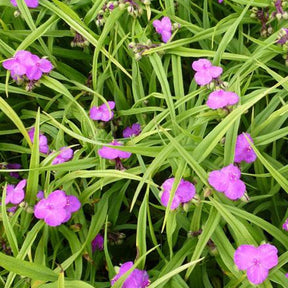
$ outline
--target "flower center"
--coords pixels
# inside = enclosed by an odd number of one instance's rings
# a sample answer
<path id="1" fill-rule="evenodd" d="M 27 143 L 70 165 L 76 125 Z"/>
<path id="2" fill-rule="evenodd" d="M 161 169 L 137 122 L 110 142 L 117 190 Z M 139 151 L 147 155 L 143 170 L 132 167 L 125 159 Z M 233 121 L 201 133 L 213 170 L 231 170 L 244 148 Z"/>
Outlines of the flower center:
<path id="1" fill-rule="evenodd" d="M 259 266 L 261 264 L 259 259 L 255 258 L 253 259 L 253 263 L 255 266 Z"/>

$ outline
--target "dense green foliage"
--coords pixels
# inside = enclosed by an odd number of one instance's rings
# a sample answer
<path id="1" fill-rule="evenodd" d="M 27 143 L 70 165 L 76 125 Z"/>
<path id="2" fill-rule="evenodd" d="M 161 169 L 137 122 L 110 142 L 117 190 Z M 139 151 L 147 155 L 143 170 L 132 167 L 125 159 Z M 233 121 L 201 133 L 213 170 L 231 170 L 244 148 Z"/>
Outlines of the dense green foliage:
<path id="1" fill-rule="evenodd" d="M 17 0 L 20 16 L 14 17 L 16 8 L 7 0 L 0 0 L 0 61 L 10 58 L 19 50 L 27 50 L 41 57 L 46 56 L 53 64 L 54 70 L 40 79 L 40 85 L 29 91 L 15 83 L 4 68 L 0 68 L 0 162 L 21 163 L 20 175 L 27 180 L 25 204 L 18 208 L 15 214 L 7 213 L 3 200 L 1 208 L 0 287 L 54 287 L 110 287 L 110 281 L 116 273 L 113 267 L 127 261 L 135 261 L 137 268 L 147 270 L 151 281 L 150 287 L 206 287 L 251 287 L 244 272 L 237 269 L 233 261 L 234 250 L 241 244 L 258 245 L 266 241 L 278 247 L 279 264 L 270 271 L 268 279 L 258 287 L 288 287 L 288 279 L 284 276 L 288 269 L 288 234 L 281 227 L 288 215 L 287 145 L 288 81 L 284 50 L 276 42 L 280 29 L 287 26 L 287 20 L 271 21 L 273 32 L 267 38 L 261 37 L 261 22 L 250 17 L 252 6 L 265 7 L 272 3 L 268 0 L 228 0 L 220 5 L 216 0 L 182 1 L 162 0 L 145 5 L 139 1 L 144 13 L 138 17 L 130 16 L 126 8 L 116 7 L 111 14 L 107 15 L 103 26 L 96 26 L 97 15 L 106 1 L 100 0 L 41 1 L 38 8 L 29 10 L 23 0 Z M 252 164 L 241 163 L 242 179 L 246 184 L 249 201 L 232 201 L 208 187 L 208 173 L 233 162 L 236 137 L 243 132 L 249 132 L 254 140 L 253 148 L 259 158 Z M 210 109 L 205 103 L 210 90 L 195 83 L 191 63 L 199 58 L 208 58 L 216 65 L 223 67 L 221 79 L 229 83 L 229 90 L 237 93 L 241 100 L 231 113 Z M 48 194 L 58 188 L 80 198 L 82 206 L 69 222 L 57 227 L 50 227 L 31 214 L 39 189 Z M 161 205 L 159 194 L 163 182 L 169 177 L 184 178 L 195 184 L 197 196 L 188 207 L 172 210 Z M 76 153 L 71 161 L 55 166 L 51 165 L 52 156 L 40 155 L 37 141 L 31 143 L 27 131 L 34 125 L 38 136 L 40 132 L 48 137 L 50 149 L 57 150 L 64 146 L 71 146 Z M 126 170 L 115 170 L 113 161 L 101 159 L 97 152 L 102 145 L 111 142 L 114 137 L 123 141 L 122 150 L 132 152 L 132 156 L 123 162 Z M 89 118 L 89 108 L 109 100 L 116 101 L 114 120 L 104 124 Z M 168 15 L 172 22 L 181 24 L 169 42 L 164 45 L 153 27 L 152 21 Z M 122 130 L 136 121 L 142 125 L 141 135 L 128 139 L 122 139 Z M 91 242 L 98 233 L 105 235 L 104 250 L 92 253 Z M 83 36 L 90 44 L 84 47 L 70 47 L 76 32 Z M 7 169 L 1 169 L 1 183 L 18 183 L 9 174 Z M 132 41 L 134 45 L 143 44 L 136 55 L 129 46 Z M 112 287 L 122 287 L 119 281 Z"/>

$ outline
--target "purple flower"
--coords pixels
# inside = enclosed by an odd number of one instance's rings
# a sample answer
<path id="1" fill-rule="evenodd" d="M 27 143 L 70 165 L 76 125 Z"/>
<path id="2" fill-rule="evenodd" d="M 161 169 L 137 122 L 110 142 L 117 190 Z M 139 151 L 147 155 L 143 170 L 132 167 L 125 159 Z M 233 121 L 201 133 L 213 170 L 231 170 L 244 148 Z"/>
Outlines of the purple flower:
<path id="1" fill-rule="evenodd" d="M 34 207 L 34 213 L 35 217 L 39 219 L 43 219 L 47 225 L 52 226 L 57 226 L 63 223 L 68 221 L 71 217 L 71 213 L 75 212 L 79 210 L 81 206 L 80 202 L 76 196 L 67 196 L 64 191 L 60 190 L 55 190 L 45 199 L 40 200 Z"/>
<path id="2" fill-rule="evenodd" d="M 2 63 L 4 68 L 11 71 L 11 75 L 14 80 L 20 78 L 22 79 L 24 75 L 30 80 L 39 80 L 43 73 L 49 73 L 53 68 L 53 67 L 50 61 L 44 58 L 40 58 L 36 55 L 35 55 L 28 51 L 20 50 L 16 52 L 14 57 L 6 60 Z"/>
<path id="3" fill-rule="evenodd" d="M 110 147 L 104 146 L 102 148 L 98 150 L 98 152 L 99 156 L 103 158 L 112 160 L 118 158 L 123 158 L 121 159 L 128 158 L 132 155 L 132 153 L 119 150 Z M 119 143 L 117 140 L 113 140 L 109 145 L 117 146 L 121 146 L 124 144 Z"/>
<path id="4" fill-rule="evenodd" d="M 131 127 L 126 127 L 123 131 L 123 136 L 124 138 L 128 138 L 132 136 L 136 136 L 140 134 L 141 132 L 141 125 L 137 123 L 133 123 Z"/>
<path id="5" fill-rule="evenodd" d="M 39 134 L 39 151 L 42 153 L 47 154 L 49 151 L 48 141 L 46 136 L 40 133 Z M 32 143 L 34 142 L 34 137 L 35 129 L 33 126 L 33 129 L 32 127 L 28 133 L 29 136 Z"/>
<path id="6" fill-rule="evenodd" d="M 244 182 L 240 180 L 241 173 L 240 169 L 232 164 L 229 165 L 219 170 L 217 170 L 210 172 L 208 179 L 209 184 L 216 190 L 220 192 L 224 192 L 224 193 L 229 199 L 234 200 L 241 198 L 244 194 L 246 190 L 246 186 Z"/>
<path id="7" fill-rule="evenodd" d="M 54 165 L 66 162 L 72 159 L 73 157 L 74 152 L 71 148 L 67 147 L 64 147 L 60 148 L 60 154 L 59 154 L 53 159 L 52 164 L 53 165 Z"/>
<path id="8" fill-rule="evenodd" d="M 72 195 L 68 195 L 67 197 L 66 195 L 66 206 L 65 204 L 64 208 L 66 212 L 66 216 L 63 222 L 67 222 L 71 217 L 72 213 L 73 213 L 79 210 L 81 206 L 81 204 L 77 197 Z"/>
<path id="9" fill-rule="evenodd" d="M 179 184 L 175 192 L 174 197 L 171 204 L 171 210 L 173 210 L 177 208 L 181 203 L 186 203 L 190 201 L 194 196 L 196 191 L 194 185 L 188 181 L 181 179 Z M 164 191 L 163 192 L 161 196 L 161 203 L 166 207 L 167 207 L 169 202 L 170 194 L 175 178 L 168 178 L 162 185 Z"/>
<path id="10" fill-rule="evenodd" d="M 194 76 L 195 80 L 198 85 L 203 86 L 209 84 L 212 80 L 217 78 L 222 74 L 223 70 L 222 68 L 217 66 L 213 66 L 211 62 L 209 60 L 205 59 L 200 59 L 198 60 L 193 62 L 192 65 L 193 70 L 197 72 L 195 74 Z"/>
<path id="11" fill-rule="evenodd" d="M 282 227 L 284 230 L 288 231 L 288 217 L 283 224 Z"/>
<path id="12" fill-rule="evenodd" d="M 144 270 L 134 269 L 126 279 L 122 286 L 122 288 L 143 288 L 148 287 L 150 283 L 148 273 Z M 114 285 L 117 280 L 130 269 L 132 268 L 133 264 L 134 263 L 130 261 L 130 262 L 123 263 L 120 268 L 119 272 L 111 281 L 111 285 Z"/>
<path id="13" fill-rule="evenodd" d="M 17 163 L 10 163 L 12 164 L 7 164 L 6 167 L 8 169 L 19 169 L 21 168 L 21 164 Z M 10 172 L 9 174 L 10 176 L 18 179 L 20 177 L 18 172 Z"/>
<path id="14" fill-rule="evenodd" d="M 171 21 L 169 17 L 163 17 L 162 20 L 155 20 L 153 21 L 153 25 L 157 33 L 161 35 L 162 37 L 162 41 L 166 43 L 168 42 L 171 37 L 172 33 L 172 26 Z"/>
<path id="15" fill-rule="evenodd" d="M 235 154 L 234 161 L 238 163 L 242 162 L 240 161 L 245 161 L 246 163 L 250 163 L 255 161 L 257 157 L 256 153 L 254 152 L 247 139 L 246 140 L 246 136 L 250 141 L 251 143 L 255 143 L 249 133 L 243 133 L 239 135 L 238 136 L 236 141 Z"/>
<path id="16" fill-rule="evenodd" d="M 225 91 L 221 89 L 220 90 L 216 90 L 209 94 L 208 99 L 206 103 L 207 104 L 209 108 L 214 109 L 224 108 L 224 107 L 236 104 L 239 100 L 239 96 L 236 93 L 228 91 Z"/>
<path id="17" fill-rule="evenodd" d="M 16 188 L 14 185 L 10 184 L 7 185 L 6 193 L 6 198 L 5 203 L 7 204 L 11 203 L 14 204 L 18 204 L 22 202 L 25 196 L 24 187 L 25 187 L 27 182 L 25 178 L 24 180 L 21 180 L 16 186 Z"/>
<path id="18" fill-rule="evenodd" d="M 25 4 L 26 2 L 27 7 L 31 8 L 35 8 L 38 7 L 39 3 L 38 0 L 24 0 Z M 17 7 L 17 5 L 16 0 L 10 0 L 11 4 L 16 7 Z"/>
<path id="19" fill-rule="evenodd" d="M 44 199 L 44 193 L 41 189 L 37 194 L 36 196 L 38 200 Z"/>
<path id="20" fill-rule="evenodd" d="M 105 103 L 98 107 L 94 106 L 90 109 L 90 118 L 93 120 L 100 120 L 106 122 L 112 119 L 114 115 L 113 111 L 110 111 L 115 108 L 115 102 L 113 101 L 108 101 L 108 103 L 109 109 Z"/>
<path id="21" fill-rule="evenodd" d="M 26 75 L 29 80 L 39 80 L 42 76 L 43 73 L 49 73 L 53 68 L 53 67 L 52 63 L 48 60 L 44 58 L 41 58 L 41 59 L 36 55 L 32 55 L 33 62 L 34 62 L 32 66 L 27 66 Z"/>
<path id="22" fill-rule="evenodd" d="M 93 239 L 91 244 L 92 246 L 92 250 L 93 254 L 96 250 L 102 251 L 104 248 L 104 239 L 102 235 L 101 234 L 97 234 L 95 238 Z"/>
<path id="23" fill-rule="evenodd" d="M 274 267 L 278 264 L 278 254 L 277 256 L 278 251 L 276 247 L 270 244 L 263 244 L 258 247 L 251 245 L 242 245 L 237 248 L 234 255 L 234 261 L 239 270 L 247 270 L 247 277 L 249 281 L 253 284 L 257 285 L 263 283 L 268 276 L 269 270 Z"/>

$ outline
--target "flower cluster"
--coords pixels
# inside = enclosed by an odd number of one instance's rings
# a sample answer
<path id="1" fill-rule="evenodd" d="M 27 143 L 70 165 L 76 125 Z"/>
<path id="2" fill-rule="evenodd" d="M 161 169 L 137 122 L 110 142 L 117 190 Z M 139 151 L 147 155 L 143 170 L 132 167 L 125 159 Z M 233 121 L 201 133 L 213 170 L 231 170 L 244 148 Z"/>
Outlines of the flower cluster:
<path id="1" fill-rule="evenodd" d="M 100 120 L 106 122 L 112 119 L 114 115 L 113 111 L 111 110 L 115 108 L 115 102 L 113 101 L 108 101 L 108 108 L 106 103 L 105 103 L 100 106 L 93 106 L 90 110 L 90 118 L 93 120 Z"/>
<path id="2" fill-rule="evenodd" d="M 173 210 L 177 208 L 180 204 L 183 204 L 189 202 L 194 196 L 196 192 L 195 187 L 193 184 L 188 181 L 181 179 L 179 184 L 175 192 L 171 205 L 171 210 Z M 162 183 L 163 192 L 161 196 L 161 203 L 166 207 L 168 206 L 170 195 L 175 178 L 170 178 L 166 180 L 165 180 L 163 184 Z"/>
<path id="3" fill-rule="evenodd" d="M 46 136 L 40 133 L 39 134 L 39 151 L 42 153 L 47 154 L 49 151 L 48 141 Z M 35 128 L 33 127 L 29 130 L 28 134 L 31 141 L 33 144 L 34 140 Z"/>
<path id="4" fill-rule="evenodd" d="M 6 190 L 6 198 L 5 203 L 8 204 L 10 203 L 15 204 L 19 204 L 24 200 L 25 194 L 24 187 L 25 187 L 27 182 L 25 178 L 24 180 L 22 180 L 15 186 L 11 184 L 8 184 Z"/>
<path id="5" fill-rule="evenodd" d="M 34 8 L 38 7 L 39 3 L 38 0 L 24 0 L 24 1 L 26 4 L 28 8 Z M 16 0 L 10 0 L 11 4 L 16 7 L 17 7 L 17 3 Z"/>
<path id="6" fill-rule="evenodd" d="M 157 33 L 161 35 L 162 39 L 163 42 L 167 43 L 171 37 L 172 33 L 172 25 L 171 21 L 169 17 L 164 17 L 160 20 L 155 20 L 153 21 L 153 25 Z"/>
<path id="7" fill-rule="evenodd" d="M 53 159 L 52 164 L 53 165 L 54 165 L 66 162 L 72 159 L 74 153 L 72 149 L 68 147 L 63 147 L 59 149 L 61 152 Z"/>
<path id="8" fill-rule="evenodd" d="M 123 284 L 121 288 L 143 288 L 148 287 L 150 283 L 148 273 L 144 270 L 134 269 L 126 279 Z M 120 277 L 133 267 L 133 262 L 129 261 L 130 262 L 123 263 L 120 267 L 119 271 L 115 277 L 111 280 L 111 285 L 114 285 Z"/>
<path id="9" fill-rule="evenodd" d="M 34 209 L 34 213 L 35 217 L 39 219 L 43 219 L 47 225 L 52 226 L 58 226 L 68 221 L 71 217 L 72 213 L 77 211 L 81 208 L 81 204 L 77 197 L 75 196 L 66 195 L 64 191 L 60 190 L 56 190 L 51 193 L 48 197 L 41 200 L 35 205 Z"/>
<path id="10" fill-rule="evenodd" d="M 43 73 L 49 73 L 53 68 L 53 67 L 50 61 L 44 58 L 40 58 L 36 55 L 35 55 L 28 51 L 20 50 L 16 52 L 15 57 L 5 60 L 3 63 L 3 67 L 11 72 L 11 77 L 19 83 L 26 78 L 31 81 L 36 81 L 40 79 Z"/>
<path id="11" fill-rule="evenodd" d="M 126 127 L 123 131 L 123 136 L 124 138 L 128 138 L 130 137 L 139 135 L 141 132 L 141 125 L 137 123 L 133 123 L 131 127 Z"/>
<path id="12" fill-rule="evenodd" d="M 232 164 L 229 165 L 219 170 L 215 170 L 211 172 L 210 173 L 208 179 L 209 184 L 216 190 L 220 192 L 224 192 L 225 196 L 232 200 L 236 200 L 242 197 L 244 194 L 246 190 L 246 186 L 244 182 L 240 180 L 241 174 L 241 173 L 240 169 Z"/>
<path id="13" fill-rule="evenodd" d="M 263 244 L 258 247 L 251 245 L 242 245 L 237 248 L 234 255 L 234 261 L 239 270 L 247 270 L 247 277 L 249 281 L 253 284 L 258 285 L 264 282 L 268 275 L 270 269 L 274 267 L 278 264 L 278 254 L 277 256 L 278 251 L 276 247 L 270 244 Z"/>
<path id="14" fill-rule="evenodd" d="M 210 86 L 216 86 L 216 90 L 209 94 L 208 99 L 206 103 L 209 108 L 214 109 L 226 108 L 233 105 L 237 104 L 239 101 L 239 97 L 236 93 L 227 91 L 220 88 L 226 88 L 226 84 L 219 79 L 219 78 L 223 71 L 222 67 L 217 66 L 213 66 L 209 60 L 205 59 L 200 59 L 193 62 L 192 67 L 195 72 L 194 78 L 197 84 L 202 86 L 214 83 Z"/>
<path id="15" fill-rule="evenodd" d="M 102 148 L 98 150 L 98 153 L 100 157 L 107 159 L 113 160 L 119 158 L 125 159 L 130 157 L 132 153 L 115 149 L 111 147 L 103 146 Z M 109 145 L 116 146 L 121 146 L 124 144 L 119 143 L 117 140 L 113 140 Z"/>

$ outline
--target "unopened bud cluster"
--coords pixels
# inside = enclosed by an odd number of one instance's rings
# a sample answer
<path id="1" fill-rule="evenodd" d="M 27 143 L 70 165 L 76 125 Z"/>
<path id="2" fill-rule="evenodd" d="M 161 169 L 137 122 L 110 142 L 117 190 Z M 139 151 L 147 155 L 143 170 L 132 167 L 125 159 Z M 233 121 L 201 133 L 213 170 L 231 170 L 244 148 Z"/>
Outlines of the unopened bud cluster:
<path id="1" fill-rule="evenodd" d="M 141 59 L 142 58 L 142 54 L 147 50 L 151 49 L 152 48 L 158 47 L 161 45 L 159 44 L 154 44 L 150 41 L 152 40 L 148 40 L 146 44 L 131 42 L 129 43 L 128 47 L 134 52 L 135 56 L 135 58 L 137 61 Z"/>
<path id="2" fill-rule="evenodd" d="M 283 58 L 285 59 L 285 63 L 287 67 L 288 65 L 288 29 L 284 28 L 282 28 L 279 32 L 277 40 L 277 44 L 281 45 L 284 53 Z"/>
<path id="3" fill-rule="evenodd" d="M 288 3 L 287 1 L 279 0 L 272 0 L 270 6 L 264 8 L 252 7 L 250 17 L 253 18 L 258 19 L 261 23 L 262 27 L 260 33 L 262 37 L 266 37 L 270 36 L 273 32 L 273 27 L 272 29 L 271 22 L 275 19 L 277 19 L 277 21 L 286 20 L 288 19 L 288 7 Z"/>
<path id="4" fill-rule="evenodd" d="M 83 48 L 89 45 L 89 43 L 82 35 L 77 32 L 74 32 L 73 30 L 74 35 L 74 39 L 71 42 L 71 47 L 78 47 Z"/>
<path id="5" fill-rule="evenodd" d="M 141 3 L 142 3 L 146 5 L 150 5 L 150 0 L 144 0 L 136 2 L 131 0 L 120 0 L 116 1 L 108 1 L 103 5 L 101 9 L 98 13 L 95 21 L 97 26 L 99 27 L 104 25 L 105 23 L 105 18 L 109 16 L 112 11 L 117 7 L 119 7 L 119 9 L 126 9 L 129 14 L 134 17 L 138 17 L 142 15 L 143 11 Z"/>

